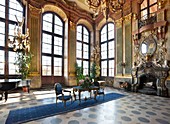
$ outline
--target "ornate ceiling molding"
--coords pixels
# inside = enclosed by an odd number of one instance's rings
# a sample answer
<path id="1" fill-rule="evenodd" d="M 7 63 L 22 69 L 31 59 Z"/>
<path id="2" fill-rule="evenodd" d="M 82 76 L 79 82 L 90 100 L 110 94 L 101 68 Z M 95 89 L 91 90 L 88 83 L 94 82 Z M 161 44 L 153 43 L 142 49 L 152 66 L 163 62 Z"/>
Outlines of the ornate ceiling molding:
<path id="1" fill-rule="evenodd" d="M 67 16 L 65 12 L 60 8 L 56 6 L 49 4 L 45 4 L 47 5 L 44 5 L 42 9 L 42 13 L 47 11 L 51 11 L 57 13 L 64 21 L 67 20 L 68 17 Z"/>

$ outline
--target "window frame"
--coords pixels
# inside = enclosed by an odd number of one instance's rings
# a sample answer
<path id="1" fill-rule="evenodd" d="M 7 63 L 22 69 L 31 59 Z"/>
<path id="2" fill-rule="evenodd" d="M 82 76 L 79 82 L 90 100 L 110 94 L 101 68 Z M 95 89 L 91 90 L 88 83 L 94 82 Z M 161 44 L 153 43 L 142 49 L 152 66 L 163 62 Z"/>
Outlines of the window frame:
<path id="1" fill-rule="evenodd" d="M 100 74 L 101 78 L 110 77 L 110 78 L 114 78 L 115 74 L 115 38 L 116 40 L 115 35 L 115 24 L 112 22 L 108 22 L 106 23 L 101 27 L 100 32 L 100 57 L 101 55 L 100 64 L 101 69 L 100 70 Z M 114 44 L 114 57 L 109 58 L 109 43 L 110 43 L 113 42 Z M 114 38 L 109 39 L 108 36 L 109 38 L 109 33 L 108 26 L 109 24 L 113 24 L 114 28 L 113 30 L 114 32 Z M 111 68 L 109 68 L 109 61 L 113 61 L 112 60 L 114 61 L 114 67 L 113 65 L 114 72 L 113 76 L 109 76 L 109 69 L 113 69 Z M 106 72 L 107 70 L 107 74 L 106 75 L 108 76 L 102 76 L 102 62 L 103 62 L 106 61 L 107 65 Z M 106 52 L 107 50 L 107 54 L 106 58 L 102 59 L 102 44 L 106 44 L 107 49 Z M 102 41 L 101 43 L 101 38 L 102 34 L 101 36 L 102 30 L 103 29 L 104 29 L 106 25 L 106 41 Z"/>
<path id="2" fill-rule="evenodd" d="M 141 17 L 141 13 L 142 11 L 147 10 L 147 14 L 147 18 L 150 16 L 148 15 L 152 13 L 150 13 L 150 8 L 157 4 L 158 1 L 150 5 L 150 0 L 147 0 L 145 1 L 147 1 L 147 6 L 145 8 L 141 9 L 141 6 L 144 1 L 144 0 L 143 0 L 141 4 L 140 5 L 140 17 L 142 18 L 144 16 L 146 16 L 146 15 L 144 15 Z"/>
<path id="3" fill-rule="evenodd" d="M 9 74 L 9 68 L 10 70 L 9 65 L 10 65 L 9 60 L 9 52 L 16 52 L 12 50 L 14 49 L 12 47 L 11 49 L 8 45 L 8 40 L 11 35 L 9 35 L 9 26 L 10 24 L 15 25 L 17 25 L 17 19 L 16 21 L 12 20 L 10 20 L 9 15 L 10 17 L 9 12 L 9 10 L 12 9 L 18 11 L 16 8 L 9 8 L 9 2 L 10 2 L 9 0 L 5 0 L 5 5 L 3 5 L 5 8 L 5 18 L 1 17 L 0 18 L 0 22 L 1 22 L 5 23 L 5 27 L 4 40 L 4 46 L 0 46 L 0 50 L 4 51 L 4 61 L 5 59 L 4 66 L 4 74 L 0 74 L 0 77 L 3 78 L 16 78 L 21 74 L 17 73 L 13 74 Z M 16 0 L 16 2 L 17 2 L 21 5 L 22 9 L 22 16 L 26 18 L 26 14 L 25 12 L 26 6 L 20 1 L 22 0 Z M 23 25 L 22 32 L 25 33 L 25 22 Z"/>
<path id="4" fill-rule="evenodd" d="M 65 23 L 63 19 L 56 13 L 55 12 L 47 11 L 48 12 L 44 12 L 42 15 L 42 28 L 41 32 L 42 30 L 41 37 L 41 62 L 42 64 L 42 57 L 44 56 L 51 57 L 51 75 L 43 75 L 43 66 L 41 63 L 42 67 L 41 65 L 41 76 L 44 77 L 64 77 L 64 37 Z M 42 48 L 43 50 L 43 33 L 52 36 L 52 40 L 50 41 L 52 41 L 51 46 L 51 53 L 43 53 Z M 43 16 L 46 14 L 52 14 L 52 32 L 51 32 L 44 30 L 43 29 Z M 62 55 L 60 55 L 54 54 L 54 38 L 57 37 L 62 38 Z M 55 71 L 54 73 L 54 59 L 56 58 L 60 58 L 62 59 L 62 63 L 61 70 L 62 68 L 61 75 L 54 75 Z M 55 23 L 55 16 L 57 16 L 59 18 L 63 25 L 62 30 L 62 35 L 56 34 L 54 28 L 56 24 Z"/>
<path id="5" fill-rule="evenodd" d="M 76 62 L 79 61 L 81 61 L 81 65 L 83 68 L 84 71 L 84 67 L 83 64 L 84 66 L 83 62 L 88 62 L 89 63 L 88 66 L 88 75 L 90 75 L 90 50 L 91 52 L 90 45 L 90 40 L 91 34 L 90 36 L 90 31 L 86 26 L 82 24 L 78 24 L 76 27 Z M 80 26 L 82 27 L 82 32 L 81 37 L 82 41 L 77 39 L 77 27 Z M 84 49 L 83 44 L 84 46 L 84 44 L 88 46 L 88 51 L 89 49 L 88 54 L 88 59 L 84 58 L 83 57 L 84 53 L 83 55 Z M 81 43 L 82 50 L 81 51 L 81 57 L 77 57 L 77 43 Z M 83 41 L 84 37 L 84 29 L 83 29 L 84 27 L 87 31 L 89 36 L 88 40 L 88 43 Z M 84 72 L 83 75 L 85 75 Z"/>

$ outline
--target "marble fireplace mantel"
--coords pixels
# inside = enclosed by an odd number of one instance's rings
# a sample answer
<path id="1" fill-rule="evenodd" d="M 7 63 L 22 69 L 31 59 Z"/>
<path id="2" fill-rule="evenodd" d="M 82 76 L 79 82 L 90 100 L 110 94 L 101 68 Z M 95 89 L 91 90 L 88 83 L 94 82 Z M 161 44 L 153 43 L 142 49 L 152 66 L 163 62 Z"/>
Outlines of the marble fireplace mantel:
<path id="1" fill-rule="evenodd" d="M 165 67 L 157 65 L 151 61 L 148 62 L 146 62 L 138 66 L 133 67 L 132 70 L 132 85 L 136 90 L 134 91 L 138 91 L 138 87 L 140 82 L 140 77 L 144 75 L 147 75 L 148 77 L 152 75 L 153 77 L 154 75 L 157 80 L 157 85 L 156 83 L 157 89 L 157 95 L 162 96 L 168 96 L 168 90 L 166 86 L 165 87 L 165 82 L 168 76 L 168 72 L 170 69 L 168 66 Z"/>

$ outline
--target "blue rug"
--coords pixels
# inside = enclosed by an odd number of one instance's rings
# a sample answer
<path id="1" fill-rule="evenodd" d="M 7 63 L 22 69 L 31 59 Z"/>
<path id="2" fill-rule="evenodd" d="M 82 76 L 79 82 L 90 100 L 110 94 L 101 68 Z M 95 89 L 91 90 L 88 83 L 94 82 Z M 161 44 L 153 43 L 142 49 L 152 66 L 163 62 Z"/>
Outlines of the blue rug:
<path id="1" fill-rule="evenodd" d="M 17 124 L 30 121 L 39 119 L 55 115 L 72 111 L 81 109 L 92 106 L 100 104 L 113 100 L 114 100 L 122 97 L 126 95 L 124 95 L 116 93 L 110 93 L 105 95 L 104 99 L 103 100 L 103 96 L 97 96 L 97 101 L 93 99 L 89 99 L 85 101 L 83 100 L 82 100 L 80 105 L 78 100 L 71 103 L 72 102 L 68 101 L 66 103 L 66 107 L 64 107 L 64 103 L 60 102 L 59 101 L 56 106 L 56 103 L 44 105 L 27 108 L 24 108 L 15 110 L 11 110 L 9 113 L 7 120 L 6 119 L 6 124 Z"/>

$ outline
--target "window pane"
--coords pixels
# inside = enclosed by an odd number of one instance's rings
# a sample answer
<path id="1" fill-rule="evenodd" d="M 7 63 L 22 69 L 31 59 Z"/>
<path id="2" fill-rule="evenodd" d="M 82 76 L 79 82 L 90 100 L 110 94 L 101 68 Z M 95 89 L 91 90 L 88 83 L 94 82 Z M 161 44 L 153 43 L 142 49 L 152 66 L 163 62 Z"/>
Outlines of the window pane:
<path id="1" fill-rule="evenodd" d="M 54 58 L 54 76 L 62 76 L 62 58 Z"/>
<path id="2" fill-rule="evenodd" d="M 56 37 L 54 37 L 54 54 L 58 55 L 62 55 L 62 38 Z"/>
<path id="3" fill-rule="evenodd" d="M 0 5 L 0 16 L 1 18 L 5 18 L 5 7 Z M 3 0 L 0 0 L 1 1 Z"/>
<path id="4" fill-rule="evenodd" d="M 106 26 L 104 26 L 101 32 L 101 42 L 107 41 L 107 37 Z"/>
<path id="5" fill-rule="evenodd" d="M 108 52 L 109 58 L 114 58 L 114 41 L 109 42 L 109 46 L 108 44 L 109 50 L 108 49 L 109 54 Z"/>
<path id="6" fill-rule="evenodd" d="M 89 43 L 89 35 L 83 35 L 83 41 L 87 43 Z"/>
<path id="7" fill-rule="evenodd" d="M 43 21 L 51 23 L 52 23 L 52 14 L 50 13 L 43 15 Z M 44 23 L 45 22 L 43 22 L 43 23 Z"/>
<path id="8" fill-rule="evenodd" d="M 157 4 L 151 7 L 150 8 L 150 13 L 153 13 L 157 11 Z"/>
<path id="9" fill-rule="evenodd" d="M 52 23 L 51 23 L 44 21 L 43 22 L 43 30 L 47 31 L 52 32 Z"/>
<path id="10" fill-rule="evenodd" d="M 158 2 L 156 1 L 158 0 L 149 0 L 149 4 L 151 5 Z"/>
<path id="11" fill-rule="evenodd" d="M 115 38 L 114 37 L 114 26 L 111 22 L 109 25 L 108 23 L 108 40 Z"/>
<path id="12" fill-rule="evenodd" d="M 101 76 L 107 76 L 107 61 L 102 61 L 101 64 Z"/>
<path id="13" fill-rule="evenodd" d="M 82 41 L 82 34 L 79 32 L 77 32 L 77 40 Z"/>
<path id="14" fill-rule="evenodd" d="M 63 27 L 56 25 L 55 25 L 54 29 L 54 33 L 57 34 L 62 35 L 63 33 L 63 29 L 62 31 Z"/>
<path id="15" fill-rule="evenodd" d="M 110 60 L 109 63 L 109 76 L 112 77 L 114 76 L 114 60 Z"/>
<path id="16" fill-rule="evenodd" d="M 55 24 L 61 27 L 63 27 L 63 24 L 60 18 L 56 16 L 55 17 Z"/>
<path id="17" fill-rule="evenodd" d="M 52 61 L 51 57 L 46 56 L 42 56 L 42 75 L 45 76 L 51 76 L 51 61 Z"/>
<path id="18" fill-rule="evenodd" d="M 0 62 L 0 74 L 4 74 L 5 66 L 5 55 L 4 57 L 5 54 L 3 50 L 0 50 L 0 59 L 1 57 Z"/>
<path id="19" fill-rule="evenodd" d="M 77 40 L 83 41 L 82 40 L 82 26 L 77 26 Z"/>
<path id="20" fill-rule="evenodd" d="M 17 21 L 16 18 L 17 16 L 18 21 L 20 22 L 22 22 L 23 16 L 23 9 L 20 3 L 15 0 L 9 0 L 9 19 L 15 21 Z M 16 15 L 16 17 L 14 16 Z"/>
<path id="21" fill-rule="evenodd" d="M 52 36 L 47 34 L 43 33 L 42 46 L 42 52 L 45 53 L 51 53 L 52 51 L 52 45 L 51 47 L 52 41 Z"/>
<path id="22" fill-rule="evenodd" d="M 77 48 L 76 53 L 76 57 L 78 58 L 82 58 L 82 43 L 78 42 L 77 43 L 76 50 Z"/>
<path id="23" fill-rule="evenodd" d="M 15 62 L 15 60 L 17 56 L 16 52 L 9 51 L 8 59 L 10 60 L 8 61 L 9 67 L 9 71 L 8 69 L 10 75 L 11 74 L 19 74 L 18 71 L 19 70 L 18 66 L 14 64 Z"/>
<path id="24" fill-rule="evenodd" d="M 83 61 L 83 75 L 88 75 L 89 73 L 89 62 L 87 61 Z"/>
<path id="25" fill-rule="evenodd" d="M 107 43 L 105 43 L 101 45 L 101 59 L 106 59 L 107 57 Z"/>
<path id="26" fill-rule="evenodd" d="M 88 59 L 89 57 L 89 47 L 88 49 L 89 45 L 83 44 L 83 57 L 84 59 Z"/>
<path id="27" fill-rule="evenodd" d="M 141 5 L 141 10 L 147 7 L 147 0 L 144 0 L 142 4 Z"/>
<path id="28" fill-rule="evenodd" d="M 5 46 L 5 35 L 1 34 L 0 35 L 0 46 Z"/>
<path id="29" fill-rule="evenodd" d="M 89 42 L 89 34 L 88 30 L 84 27 L 83 28 L 83 41 L 87 43 Z"/>
<path id="30" fill-rule="evenodd" d="M 6 6 L 5 5 L 5 0 L 0 0 L 0 5 Z"/>
<path id="31" fill-rule="evenodd" d="M 83 66 L 82 65 L 82 60 L 78 60 L 76 61 L 79 67 Z"/>
<path id="32" fill-rule="evenodd" d="M 0 32 L 1 34 L 5 34 L 5 23 L 4 22 L 0 22 Z"/>
<path id="33" fill-rule="evenodd" d="M 145 10 L 141 11 L 141 16 L 142 20 L 144 20 L 148 18 L 148 13 L 146 8 Z"/>
<path id="34" fill-rule="evenodd" d="M 15 25 L 11 24 L 9 24 L 9 30 L 8 34 L 11 36 L 14 36 L 14 33 Z"/>
<path id="35" fill-rule="evenodd" d="M 78 26 L 77 27 L 77 32 L 82 33 L 82 26 L 80 25 Z"/>

